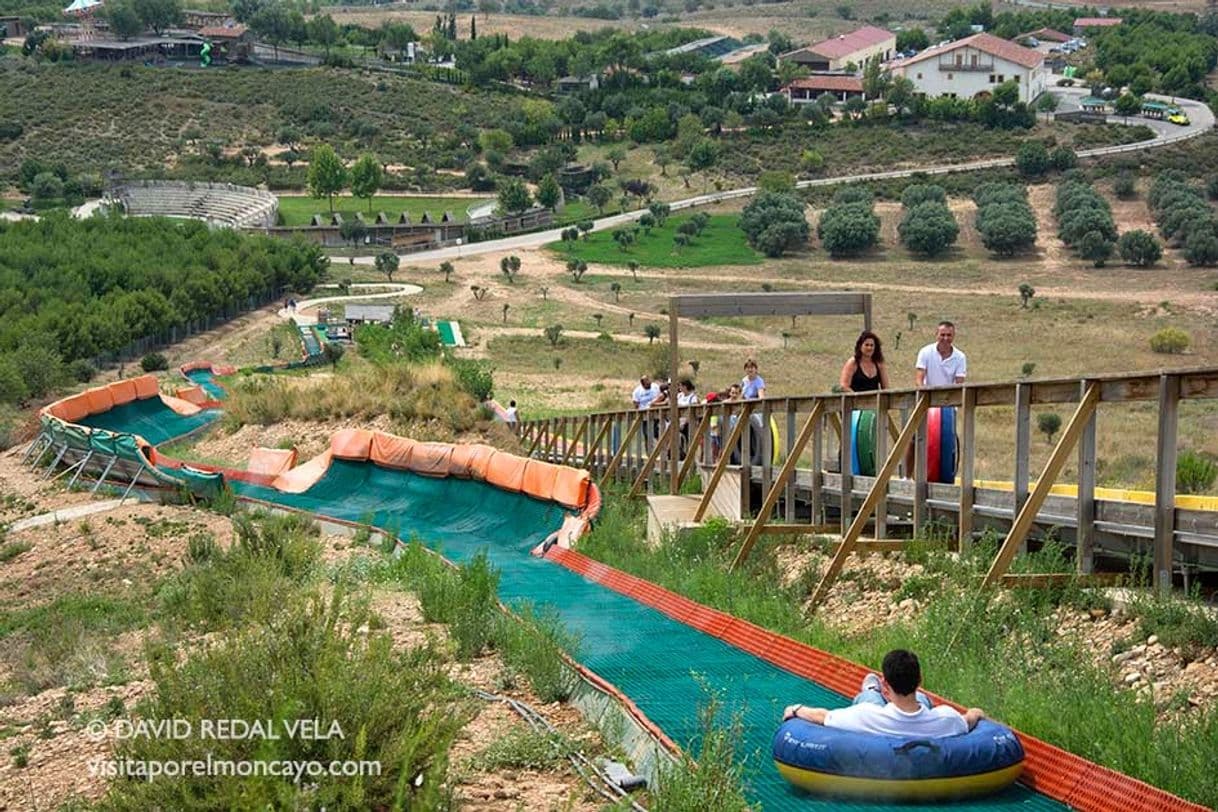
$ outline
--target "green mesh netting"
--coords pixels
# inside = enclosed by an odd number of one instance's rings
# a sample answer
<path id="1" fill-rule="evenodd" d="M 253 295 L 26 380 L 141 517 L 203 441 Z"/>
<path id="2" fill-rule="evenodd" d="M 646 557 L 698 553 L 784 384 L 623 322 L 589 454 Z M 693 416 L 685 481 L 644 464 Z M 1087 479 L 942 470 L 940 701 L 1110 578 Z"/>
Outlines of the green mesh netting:
<path id="1" fill-rule="evenodd" d="M 676 742 L 688 746 L 698 735 L 696 710 L 704 698 L 698 677 L 723 695 L 728 712 L 740 712 L 745 726 L 742 749 L 749 771 L 749 796 L 767 810 L 881 809 L 889 806 L 815 798 L 793 789 L 779 777 L 770 760 L 770 742 L 783 706 L 793 701 L 829 707 L 843 707 L 848 700 L 818 685 L 791 674 L 549 562 L 530 556 L 528 551 L 560 523 L 560 506 L 501 491 L 482 483 L 452 479 L 432 479 L 362 463 L 335 461 L 326 476 L 307 492 L 296 496 L 240 482 L 231 483 L 239 493 L 322 515 L 374 524 L 407 539 L 414 536 L 461 563 L 483 548 L 501 573 L 501 598 L 510 605 L 525 601 L 553 605 L 568 628 L 582 637 L 579 660 L 616 685 Z M 985 800 L 947 805 L 954 809 L 1063 809 L 1060 804 L 1020 786 Z M 901 805 L 900 809 L 942 808 Z"/>
<path id="2" fill-rule="evenodd" d="M 217 410 L 205 410 L 190 416 L 179 415 L 164 405 L 159 398 L 155 397 L 114 407 L 108 411 L 79 420 L 80 425 L 112 431 L 139 435 L 152 445 L 157 445 L 189 433 L 218 418 L 221 413 Z"/>

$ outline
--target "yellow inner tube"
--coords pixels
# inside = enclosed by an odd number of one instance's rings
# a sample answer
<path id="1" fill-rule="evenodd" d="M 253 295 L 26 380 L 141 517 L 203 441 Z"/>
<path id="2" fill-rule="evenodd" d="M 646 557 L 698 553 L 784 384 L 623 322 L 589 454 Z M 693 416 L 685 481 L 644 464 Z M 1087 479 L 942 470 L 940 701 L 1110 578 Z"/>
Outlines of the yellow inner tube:
<path id="1" fill-rule="evenodd" d="M 827 774 L 791 766 L 775 761 L 776 767 L 784 779 L 796 786 L 815 794 L 868 799 L 884 798 L 905 801 L 919 801 L 980 796 L 998 792 L 1016 781 L 1023 770 L 1023 762 L 994 771 L 964 776 L 917 779 L 879 779 Z"/>

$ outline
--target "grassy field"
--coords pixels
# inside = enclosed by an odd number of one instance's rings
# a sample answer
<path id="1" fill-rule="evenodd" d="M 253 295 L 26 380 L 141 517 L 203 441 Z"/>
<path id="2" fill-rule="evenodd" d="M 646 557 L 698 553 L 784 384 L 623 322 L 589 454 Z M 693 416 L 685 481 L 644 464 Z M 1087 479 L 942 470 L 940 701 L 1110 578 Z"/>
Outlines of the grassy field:
<path id="1" fill-rule="evenodd" d="M 710 266 L 752 265 L 760 262 L 763 256 L 749 246 L 742 231 L 737 227 L 735 215 L 714 215 L 703 232 L 684 247 L 677 246 L 673 240 L 681 224 L 690 221 L 690 215 L 669 217 L 663 226 L 651 229 L 649 233 L 639 232 L 637 241 L 624 251 L 614 241 L 610 230 L 593 233 L 575 243 L 552 243 L 547 247 L 559 257 L 580 259 L 587 262 L 623 266 L 636 261 L 642 268 L 692 268 Z"/>
<path id="2" fill-rule="evenodd" d="M 428 212 L 434 221 L 438 221 L 445 211 L 450 212 L 460 221 L 467 219 L 467 208 L 491 198 L 479 197 L 424 197 L 389 195 L 379 195 L 372 198 L 370 202 L 349 196 L 343 195 L 334 198 L 334 211 L 341 214 L 344 220 L 353 220 L 356 212 L 362 213 L 370 221 L 380 212 L 385 213 L 395 222 L 401 212 L 407 212 L 413 222 L 419 223 L 424 212 Z M 279 210 L 284 226 L 307 226 L 314 214 L 328 215 L 330 210 L 327 198 L 314 198 L 307 196 L 285 195 L 279 197 Z"/>

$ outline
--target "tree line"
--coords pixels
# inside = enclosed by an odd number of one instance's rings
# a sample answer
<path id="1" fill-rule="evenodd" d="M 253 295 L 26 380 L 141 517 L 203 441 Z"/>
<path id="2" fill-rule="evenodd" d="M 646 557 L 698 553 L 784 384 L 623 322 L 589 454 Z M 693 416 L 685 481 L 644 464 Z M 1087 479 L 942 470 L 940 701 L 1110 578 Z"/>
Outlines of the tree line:
<path id="1" fill-rule="evenodd" d="M 302 291 L 312 288 L 328 267 L 328 261 L 315 245 L 211 229 L 201 222 L 148 218 L 126 218 L 115 215 L 78 220 L 57 212 L 38 221 L 0 222 L 0 400 L 15 402 L 42 396 L 72 378 L 87 381 L 92 374 L 91 359 L 119 352 L 137 338 L 165 335 L 172 329 L 248 308 L 250 301 L 264 299 L 283 289 Z"/>

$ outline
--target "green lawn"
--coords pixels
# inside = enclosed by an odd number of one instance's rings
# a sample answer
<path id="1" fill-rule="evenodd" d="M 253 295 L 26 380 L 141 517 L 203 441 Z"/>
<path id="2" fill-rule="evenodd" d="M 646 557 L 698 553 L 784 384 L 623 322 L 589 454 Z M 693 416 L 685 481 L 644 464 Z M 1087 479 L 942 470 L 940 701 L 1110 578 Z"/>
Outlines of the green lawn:
<path id="1" fill-rule="evenodd" d="M 590 263 L 600 263 L 624 266 L 633 261 L 644 267 L 688 268 L 710 266 L 758 264 L 764 257 L 748 245 L 734 215 L 712 215 L 704 231 L 689 245 L 679 249 L 672 240 L 679 226 L 690 219 L 689 215 L 671 216 L 662 227 L 652 229 L 649 235 L 638 231 L 638 241 L 623 252 L 612 237 L 612 230 L 594 233 L 572 245 L 555 242 L 546 246 L 560 256 L 578 258 Z"/>
<path id="2" fill-rule="evenodd" d="M 395 221 L 403 210 L 408 212 L 413 222 L 418 222 L 426 210 L 437 222 L 445 211 L 450 211 L 460 222 L 466 218 L 466 210 L 471 206 L 492 198 L 376 196 L 371 199 L 371 216 L 367 201 L 349 196 L 343 196 L 334 198 L 334 210 L 342 214 L 344 220 L 352 219 L 357 211 L 363 213 L 365 218 L 372 219 L 382 210 Z M 314 214 L 329 215 L 329 204 L 325 198 L 317 199 L 307 196 L 280 196 L 279 209 L 284 226 L 306 226 Z"/>

